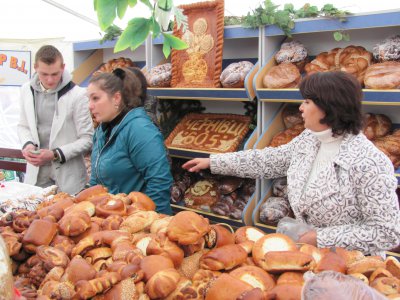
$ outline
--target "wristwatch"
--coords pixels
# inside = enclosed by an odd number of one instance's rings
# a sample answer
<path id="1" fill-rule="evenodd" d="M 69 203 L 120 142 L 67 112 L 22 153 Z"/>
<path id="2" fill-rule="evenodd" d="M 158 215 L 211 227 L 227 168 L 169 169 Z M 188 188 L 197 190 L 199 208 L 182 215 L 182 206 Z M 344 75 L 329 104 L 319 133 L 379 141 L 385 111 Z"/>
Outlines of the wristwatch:
<path id="1" fill-rule="evenodd" d="M 60 156 L 59 156 L 57 151 L 54 149 L 52 151 L 54 156 L 53 159 L 54 162 L 59 162 L 60 160 Z"/>

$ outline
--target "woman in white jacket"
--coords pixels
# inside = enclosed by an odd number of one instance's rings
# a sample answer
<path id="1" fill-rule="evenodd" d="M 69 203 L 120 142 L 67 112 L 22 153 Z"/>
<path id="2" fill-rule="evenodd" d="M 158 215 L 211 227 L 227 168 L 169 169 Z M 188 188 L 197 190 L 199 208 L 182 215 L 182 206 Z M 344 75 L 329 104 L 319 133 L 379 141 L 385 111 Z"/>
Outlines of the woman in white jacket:
<path id="1" fill-rule="evenodd" d="M 296 219 L 313 226 L 314 229 L 307 232 L 300 237 L 299 242 L 309 243 L 323 248 L 335 246 L 358 250 L 370 255 L 384 255 L 384 252 L 400 244 L 400 213 L 396 191 L 397 185 L 392 162 L 368 140 L 361 131 L 362 125 L 361 103 L 362 97 L 362 88 L 353 76 L 342 72 L 328 72 L 310 75 L 301 81 L 300 92 L 305 100 L 300 107 L 306 130 L 288 144 L 275 148 L 267 148 L 259 150 L 249 150 L 232 153 L 212 155 L 208 158 L 197 158 L 184 163 L 183 168 L 195 172 L 209 167 L 213 173 L 243 177 L 260 178 L 274 178 L 287 176 L 288 186 L 288 198 Z"/>

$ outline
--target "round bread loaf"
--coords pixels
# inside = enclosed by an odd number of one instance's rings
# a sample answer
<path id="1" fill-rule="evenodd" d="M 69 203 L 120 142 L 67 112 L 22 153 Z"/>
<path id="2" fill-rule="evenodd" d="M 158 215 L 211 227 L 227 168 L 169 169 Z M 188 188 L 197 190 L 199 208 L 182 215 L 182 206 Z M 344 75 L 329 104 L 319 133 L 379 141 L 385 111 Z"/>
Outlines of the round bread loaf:
<path id="1" fill-rule="evenodd" d="M 285 88 L 294 88 L 298 87 L 301 77 L 300 73 L 298 69 L 294 64 L 290 63 L 282 63 L 278 65 L 271 68 L 263 78 L 263 86 L 266 88 L 276 89 Z"/>
<path id="2" fill-rule="evenodd" d="M 286 62 L 289 62 L 295 64 L 297 68 L 298 66 L 299 72 L 303 70 L 306 62 L 308 53 L 306 47 L 305 49 L 304 45 L 297 41 L 293 41 L 289 42 L 286 42 L 281 45 L 281 49 L 276 53 L 275 58 L 276 62 L 279 64 Z"/>
<path id="3" fill-rule="evenodd" d="M 364 83 L 366 88 L 377 89 L 400 89 L 400 62 L 392 61 L 388 61 L 381 63 L 375 64 L 370 66 L 366 71 L 364 79 Z"/>
<path id="4" fill-rule="evenodd" d="M 370 140 L 372 140 L 385 136 L 390 132 L 392 125 L 392 123 L 390 119 L 385 115 L 381 114 L 377 114 L 367 113 L 365 116 L 365 121 L 364 125 L 363 130 L 364 135 Z"/>
<path id="5" fill-rule="evenodd" d="M 380 62 L 389 61 L 400 61 L 400 35 L 395 35 L 387 38 L 373 47 L 373 55 L 375 60 Z"/>
<path id="6" fill-rule="evenodd" d="M 232 63 L 225 68 L 221 74 L 220 79 L 221 83 L 224 88 L 243 88 L 244 86 L 244 82 L 245 78 L 248 73 L 254 66 L 251 62 L 247 61 L 239 61 L 241 62 Z"/>
<path id="7" fill-rule="evenodd" d="M 171 83 L 172 73 L 171 74 L 172 67 L 171 63 L 167 63 L 153 67 L 147 76 L 147 80 L 149 87 L 170 87 Z"/>

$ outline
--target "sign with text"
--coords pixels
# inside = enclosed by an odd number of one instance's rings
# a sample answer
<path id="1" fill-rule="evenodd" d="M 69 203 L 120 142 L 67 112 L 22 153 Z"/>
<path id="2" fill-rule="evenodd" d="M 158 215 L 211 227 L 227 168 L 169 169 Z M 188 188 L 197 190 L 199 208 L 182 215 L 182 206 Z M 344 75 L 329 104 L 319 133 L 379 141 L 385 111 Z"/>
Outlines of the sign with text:
<path id="1" fill-rule="evenodd" d="M 29 80 L 31 75 L 31 51 L 5 50 L 0 50 L 0 86 L 20 86 Z"/>

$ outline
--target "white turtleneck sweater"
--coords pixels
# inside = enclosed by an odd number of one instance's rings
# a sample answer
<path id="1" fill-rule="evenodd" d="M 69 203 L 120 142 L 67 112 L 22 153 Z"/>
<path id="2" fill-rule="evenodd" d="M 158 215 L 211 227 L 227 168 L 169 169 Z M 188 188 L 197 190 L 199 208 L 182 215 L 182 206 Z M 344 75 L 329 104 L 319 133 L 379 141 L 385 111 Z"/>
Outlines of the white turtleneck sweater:
<path id="1" fill-rule="evenodd" d="M 344 137 L 342 136 L 333 137 L 331 128 L 320 132 L 311 131 L 318 139 L 321 143 L 320 147 L 317 154 L 312 166 L 310 174 L 306 186 L 315 179 L 322 170 L 326 169 L 328 165 L 332 162 L 335 156 L 339 153 L 340 145 Z"/>

